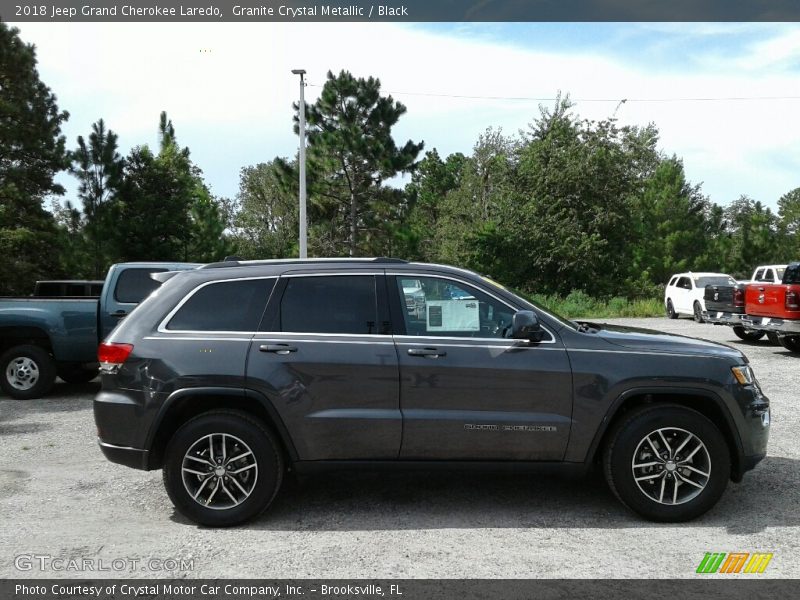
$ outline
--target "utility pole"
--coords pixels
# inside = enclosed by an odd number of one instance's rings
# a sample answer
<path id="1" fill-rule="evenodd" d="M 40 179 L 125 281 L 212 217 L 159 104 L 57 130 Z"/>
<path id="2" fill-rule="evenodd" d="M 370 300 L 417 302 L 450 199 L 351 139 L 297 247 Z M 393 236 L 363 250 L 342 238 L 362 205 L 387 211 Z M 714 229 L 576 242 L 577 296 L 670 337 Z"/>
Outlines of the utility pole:
<path id="1" fill-rule="evenodd" d="M 299 211 L 299 257 L 303 259 L 307 258 L 307 240 L 306 187 L 306 154 L 305 125 L 304 76 L 307 72 L 303 69 L 293 69 L 292 73 L 300 76 L 299 124 L 299 136 L 300 140 L 299 155 L 299 202 L 300 206 Z"/>

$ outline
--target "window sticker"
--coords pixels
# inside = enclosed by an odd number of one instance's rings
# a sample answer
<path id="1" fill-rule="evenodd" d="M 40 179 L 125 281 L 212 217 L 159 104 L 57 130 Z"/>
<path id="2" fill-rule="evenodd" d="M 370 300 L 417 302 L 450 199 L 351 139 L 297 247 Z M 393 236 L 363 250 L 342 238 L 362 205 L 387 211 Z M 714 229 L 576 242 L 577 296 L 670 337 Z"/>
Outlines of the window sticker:
<path id="1" fill-rule="evenodd" d="M 426 325 L 428 331 L 480 331 L 479 304 L 477 300 L 428 300 L 426 307 Z"/>

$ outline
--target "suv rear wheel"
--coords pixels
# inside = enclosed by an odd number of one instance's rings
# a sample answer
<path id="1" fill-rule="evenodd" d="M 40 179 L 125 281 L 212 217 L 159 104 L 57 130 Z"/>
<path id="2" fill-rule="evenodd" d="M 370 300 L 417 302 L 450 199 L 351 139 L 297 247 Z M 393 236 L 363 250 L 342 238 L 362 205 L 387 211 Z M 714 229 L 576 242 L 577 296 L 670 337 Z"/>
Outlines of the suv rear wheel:
<path id="1" fill-rule="evenodd" d="M 702 308 L 699 302 L 695 301 L 693 305 L 693 317 L 696 323 L 705 323 L 702 315 Z"/>
<path id="2" fill-rule="evenodd" d="M 280 488 L 284 469 L 282 454 L 278 442 L 263 424 L 245 413 L 234 411 L 213 411 L 198 416 L 184 424 L 170 440 L 166 452 L 163 476 L 165 487 L 174 505 L 184 516 L 202 525 L 221 527 L 237 525 L 256 517 L 268 508 Z"/>
<path id="3" fill-rule="evenodd" d="M 727 485 L 731 467 L 729 450 L 722 434 L 709 419 L 697 412 L 678 405 L 661 404 L 639 408 L 626 415 L 613 429 L 606 445 L 603 460 L 604 471 L 609 486 L 621 502 L 644 517 L 654 521 L 677 522 L 690 520 L 706 512 L 719 500 Z"/>

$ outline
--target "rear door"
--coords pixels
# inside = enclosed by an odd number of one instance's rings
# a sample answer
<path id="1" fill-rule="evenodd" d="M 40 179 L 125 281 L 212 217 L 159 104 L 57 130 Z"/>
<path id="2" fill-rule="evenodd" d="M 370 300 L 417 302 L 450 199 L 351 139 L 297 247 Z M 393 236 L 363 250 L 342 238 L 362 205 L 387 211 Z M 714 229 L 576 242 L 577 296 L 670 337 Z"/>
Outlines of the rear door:
<path id="1" fill-rule="evenodd" d="M 400 332 L 395 338 L 400 366 L 401 406 L 403 414 L 403 440 L 400 456 L 404 459 L 462 460 L 562 460 L 568 439 L 572 412 L 571 370 L 565 348 L 552 331 L 544 342 L 534 344 L 505 337 L 516 309 L 489 292 L 465 281 L 442 275 L 399 273 L 387 278 L 394 321 Z M 411 307 L 404 297 L 412 282 L 418 282 L 422 293 L 419 306 Z"/>
<path id="2" fill-rule="evenodd" d="M 263 322 L 251 345 L 247 369 L 247 385 L 270 399 L 292 437 L 300 460 L 396 459 L 400 448 L 402 428 L 399 400 L 398 362 L 392 338 L 386 300 L 386 288 L 382 271 L 349 271 L 323 274 L 299 271 L 283 275 L 272 297 Z"/>

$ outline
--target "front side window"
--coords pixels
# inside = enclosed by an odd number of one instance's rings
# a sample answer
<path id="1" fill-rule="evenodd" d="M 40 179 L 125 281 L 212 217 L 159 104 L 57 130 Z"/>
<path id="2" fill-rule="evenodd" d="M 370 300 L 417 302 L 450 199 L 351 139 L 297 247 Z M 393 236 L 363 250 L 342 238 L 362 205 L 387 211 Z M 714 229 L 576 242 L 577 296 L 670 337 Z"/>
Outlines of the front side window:
<path id="1" fill-rule="evenodd" d="M 678 282 L 678 287 L 689 290 L 691 289 L 691 285 L 690 281 L 688 277 L 681 277 Z"/>
<path id="2" fill-rule="evenodd" d="M 294 277 L 289 279 L 280 305 L 281 332 L 348 334 L 370 335 L 380 333 L 377 329 L 377 311 L 375 277 L 371 275 Z"/>
<path id="3" fill-rule="evenodd" d="M 166 329 L 174 331 L 255 332 L 259 323 L 267 301 L 274 286 L 275 279 L 256 279 L 252 280 L 228 281 L 209 284 L 198 289 L 179 309 L 169 322 Z"/>
<path id="4" fill-rule="evenodd" d="M 762 281 L 764 276 L 764 269 L 761 269 L 756 272 L 754 279 L 756 281 Z"/>
<path id="5" fill-rule="evenodd" d="M 397 276 L 397 293 L 400 294 L 407 335 L 424 336 L 499 338 L 507 336 L 515 310 L 471 286 L 447 279 L 435 277 L 411 278 Z"/>

